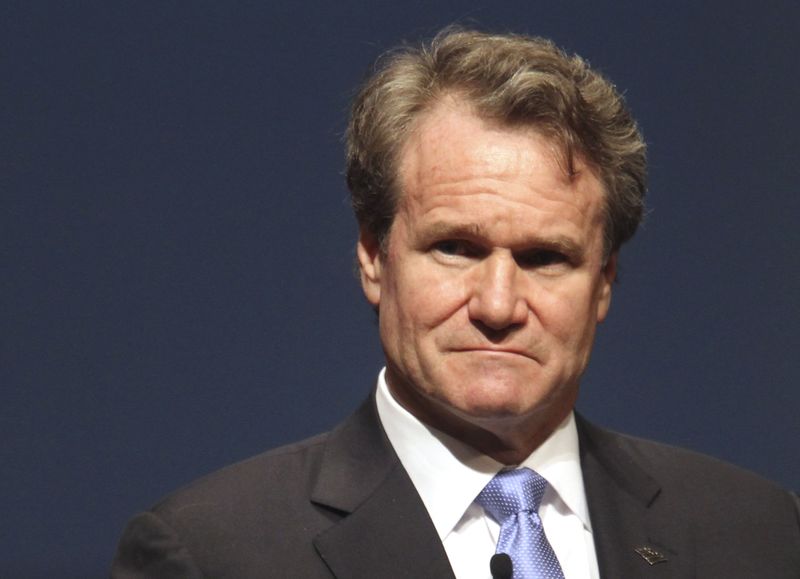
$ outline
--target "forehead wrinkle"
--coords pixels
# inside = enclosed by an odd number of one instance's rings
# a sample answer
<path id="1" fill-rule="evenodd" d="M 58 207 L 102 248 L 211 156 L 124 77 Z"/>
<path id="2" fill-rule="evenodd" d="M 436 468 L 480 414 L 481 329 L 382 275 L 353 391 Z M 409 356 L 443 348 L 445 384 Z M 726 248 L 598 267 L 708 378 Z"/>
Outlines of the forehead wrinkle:
<path id="1" fill-rule="evenodd" d="M 565 196 L 550 188 L 530 190 L 524 186 L 510 187 L 505 183 L 493 187 L 490 180 L 485 179 L 478 183 L 464 179 L 464 185 L 459 187 L 460 181 L 449 183 L 439 183 L 427 189 L 410 191 L 404 198 L 407 208 L 412 209 L 417 219 L 430 219 L 434 221 L 448 221 L 437 216 L 441 213 L 452 218 L 479 223 L 485 221 L 485 225 L 507 224 L 515 229 L 522 227 L 532 218 L 541 226 L 551 226 L 560 223 L 576 225 L 578 221 L 590 220 L 594 223 L 602 221 L 602 212 L 597 210 L 600 206 L 582 193 Z M 521 215 L 526 215 L 526 219 L 521 219 Z"/>
<path id="2" fill-rule="evenodd" d="M 500 145 L 490 146 L 488 151 L 470 154 L 469 159 L 461 161 L 445 153 L 425 150 L 426 144 L 420 142 L 418 146 L 410 147 L 404 156 L 400 174 L 400 202 L 406 201 L 418 206 L 445 203 L 445 198 L 453 196 L 466 198 L 484 194 L 502 196 L 507 202 L 527 204 L 529 199 L 535 199 L 547 205 L 551 201 L 572 206 L 580 215 L 590 211 L 592 203 L 582 194 L 567 196 L 560 194 L 569 189 L 574 193 L 589 193 L 589 197 L 595 196 L 579 183 L 593 176 L 593 172 L 581 164 L 581 170 L 571 177 L 559 171 L 555 176 L 546 165 L 547 161 L 532 155 L 523 147 L 508 154 L 508 149 Z M 550 182 L 532 189 L 530 184 L 543 176 L 550 176 Z M 604 192 L 600 190 L 600 206 L 604 201 Z"/>

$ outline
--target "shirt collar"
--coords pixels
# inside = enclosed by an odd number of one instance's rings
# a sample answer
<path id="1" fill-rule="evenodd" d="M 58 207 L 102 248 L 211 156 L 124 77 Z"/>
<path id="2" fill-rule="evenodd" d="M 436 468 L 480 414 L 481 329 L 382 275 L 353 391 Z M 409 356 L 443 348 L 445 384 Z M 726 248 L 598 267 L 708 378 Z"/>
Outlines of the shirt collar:
<path id="1" fill-rule="evenodd" d="M 520 466 L 531 468 L 547 480 L 550 487 L 564 504 L 566 508 L 578 517 L 586 529 L 591 532 L 591 526 L 583 481 L 582 470 L 580 464 L 579 442 L 574 413 L 570 412 L 564 420 L 549 437 L 524 460 Z M 543 500 L 548 501 L 546 494 Z"/>
<path id="2" fill-rule="evenodd" d="M 379 373 L 376 397 L 378 415 L 388 438 L 426 507 L 439 536 L 443 540 L 456 526 L 481 490 L 503 468 L 503 464 L 481 453 L 464 443 L 420 421 L 399 404 L 392 395 L 385 381 L 385 368 Z M 570 511 L 578 516 L 589 531 L 590 525 L 579 459 L 577 431 L 573 414 L 571 412 L 553 434 L 520 465 L 531 468 L 545 478 Z"/>

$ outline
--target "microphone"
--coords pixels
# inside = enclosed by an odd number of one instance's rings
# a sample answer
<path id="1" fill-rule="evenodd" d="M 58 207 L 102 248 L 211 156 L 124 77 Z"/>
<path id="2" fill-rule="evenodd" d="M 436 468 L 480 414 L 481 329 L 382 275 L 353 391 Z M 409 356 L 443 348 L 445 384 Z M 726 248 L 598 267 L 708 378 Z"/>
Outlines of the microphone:
<path id="1" fill-rule="evenodd" d="M 490 570 L 493 579 L 512 579 L 513 575 L 512 561 L 509 555 L 505 553 L 498 553 L 493 555 L 490 561 Z"/>

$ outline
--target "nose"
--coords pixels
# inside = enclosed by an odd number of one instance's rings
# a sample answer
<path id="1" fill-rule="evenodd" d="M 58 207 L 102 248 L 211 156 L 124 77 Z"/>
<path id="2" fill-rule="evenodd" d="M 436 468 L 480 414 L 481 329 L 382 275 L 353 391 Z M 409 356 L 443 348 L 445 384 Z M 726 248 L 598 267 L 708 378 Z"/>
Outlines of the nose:
<path id="1" fill-rule="evenodd" d="M 502 330 L 525 322 L 528 309 L 522 291 L 521 285 L 523 281 L 520 277 L 521 273 L 513 256 L 508 254 L 492 254 L 483 261 L 474 273 L 472 294 L 468 303 L 468 309 L 471 320 L 477 321 L 494 330 Z"/>

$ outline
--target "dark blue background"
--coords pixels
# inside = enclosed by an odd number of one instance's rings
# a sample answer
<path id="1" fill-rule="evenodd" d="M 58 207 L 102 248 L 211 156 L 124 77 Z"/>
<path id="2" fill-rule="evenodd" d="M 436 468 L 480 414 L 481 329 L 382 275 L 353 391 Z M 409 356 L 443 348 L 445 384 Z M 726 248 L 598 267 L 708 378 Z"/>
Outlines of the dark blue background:
<path id="1" fill-rule="evenodd" d="M 580 407 L 589 417 L 611 427 L 701 450 L 743 465 L 790 487 L 800 487 L 799 309 L 800 125 L 800 5 L 794 0 L 755 2 L 497 2 L 404 2 L 5 2 L 0 9 L 1 277 L 0 578 L 104 576 L 124 521 L 168 491 L 208 471 L 262 450 L 331 427 L 366 395 L 382 362 L 373 317 L 351 272 L 356 229 L 343 183 L 341 141 L 349 96 L 375 56 L 398 41 L 426 36 L 452 21 L 546 35 L 586 57 L 624 90 L 650 145 L 651 178 L 648 223 L 622 255 L 622 278 L 583 386 Z"/>

